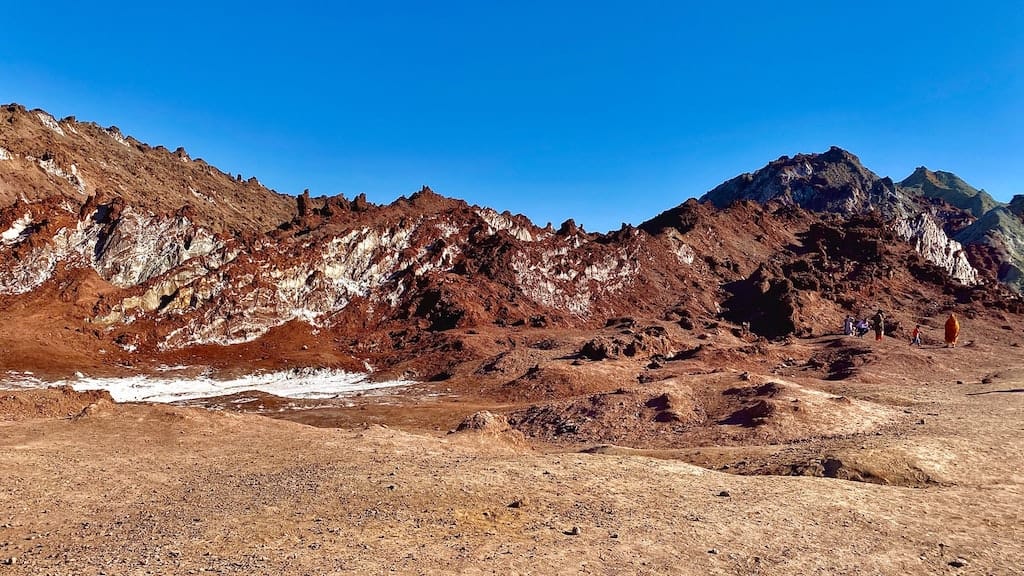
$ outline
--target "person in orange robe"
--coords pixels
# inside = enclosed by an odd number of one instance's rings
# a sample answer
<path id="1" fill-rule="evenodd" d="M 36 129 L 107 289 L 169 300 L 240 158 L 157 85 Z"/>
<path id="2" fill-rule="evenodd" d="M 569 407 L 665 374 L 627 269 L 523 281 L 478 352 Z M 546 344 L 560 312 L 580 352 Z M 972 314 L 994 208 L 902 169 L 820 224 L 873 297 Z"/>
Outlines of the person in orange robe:
<path id="1" fill-rule="evenodd" d="M 960 325 L 954 313 L 951 313 L 945 324 L 945 340 L 947 347 L 955 347 L 958 337 L 960 329 Z"/>

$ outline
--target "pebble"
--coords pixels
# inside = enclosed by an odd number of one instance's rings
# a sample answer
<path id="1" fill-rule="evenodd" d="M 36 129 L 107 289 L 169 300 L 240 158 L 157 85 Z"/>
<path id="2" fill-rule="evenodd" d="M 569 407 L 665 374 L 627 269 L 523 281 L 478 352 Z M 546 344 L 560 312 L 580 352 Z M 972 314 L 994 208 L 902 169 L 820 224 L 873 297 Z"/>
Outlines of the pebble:
<path id="1" fill-rule="evenodd" d="M 722 497 L 729 497 L 731 496 L 730 492 L 726 490 L 721 490 L 717 495 L 717 496 Z"/>
<path id="2" fill-rule="evenodd" d="M 581 531 L 579 527 L 578 526 L 574 526 L 569 530 L 565 532 L 563 532 L 567 535 L 576 536 L 580 535 Z"/>
<path id="3" fill-rule="evenodd" d="M 947 563 L 952 567 L 957 568 L 961 568 L 967 565 L 967 561 L 959 557 Z"/>

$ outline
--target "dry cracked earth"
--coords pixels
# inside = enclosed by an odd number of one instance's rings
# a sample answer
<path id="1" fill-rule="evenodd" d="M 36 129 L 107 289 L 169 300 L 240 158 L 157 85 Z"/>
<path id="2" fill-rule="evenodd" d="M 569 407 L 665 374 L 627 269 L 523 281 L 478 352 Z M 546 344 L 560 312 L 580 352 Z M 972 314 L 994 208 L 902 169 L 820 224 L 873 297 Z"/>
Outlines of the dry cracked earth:
<path id="1" fill-rule="evenodd" d="M 648 366 L 627 385 L 611 386 L 637 370 L 628 358 L 572 362 L 556 348 L 526 359 L 556 384 L 530 387 L 521 377 L 516 390 L 535 391 L 526 399 L 494 387 L 444 382 L 342 399 L 334 406 L 313 408 L 266 397 L 257 405 L 210 400 L 203 407 L 113 403 L 101 392 L 81 393 L 58 389 L 0 392 L 0 573 L 5 575 L 155 574 L 1022 574 L 1024 558 L 1024 354 L 1011 333 L 949 349 L 934 343 L 912 349 L 902 340 L 869 341 L 838 336 L 760 344 L 757 354 L 727 333 L 706 344 L 717 352 Z M 551 376 L 558 366 L 574 368 L 591 387 Z"/>

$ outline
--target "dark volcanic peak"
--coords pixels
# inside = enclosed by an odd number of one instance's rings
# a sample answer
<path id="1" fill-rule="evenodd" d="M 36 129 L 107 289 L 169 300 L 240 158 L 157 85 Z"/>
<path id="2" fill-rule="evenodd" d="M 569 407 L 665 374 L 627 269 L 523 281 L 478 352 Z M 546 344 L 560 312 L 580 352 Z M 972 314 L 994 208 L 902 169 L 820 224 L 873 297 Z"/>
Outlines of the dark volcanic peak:
<path id="1" fill-rule="evenodd" d="M 955 207 L 968 212 L 975 218 L 979 218 L 990 210 L 1002 204 L 995 200 L 986 192 L 973 187 L 952 173 L 941 171 L 932 171 L 922 166 L 916 169 L 911 175 L 899 183 L 900 189 L 911 195 L 917 195 L 941 200 Z"/>
<path id="2" fill-rule="evenodd" d="M 1015 195 L 1011 200 L 1007 207 L 1011 212 L 1019 217 L 1024 217 L 1024 195 Z"/>
<path id="3" fill-rule="evenodd" d="M 849 214 L 863 213 L 876 209 L 886 216 L 903 215 L 908 211 L 908 201 L 899 194 L 891 179 L 881 178 L 863 166 L 856 156 L 838 147 L 833 147 L 823 154 L 799 154 L 791 158 L 784 156 L 753 173 L 747 173 L 725 182 L 703 196 L 701 200 L 722 208 L 740 200 L 751 200 L 763 203 L 774 200 L 815 211 Z"/>

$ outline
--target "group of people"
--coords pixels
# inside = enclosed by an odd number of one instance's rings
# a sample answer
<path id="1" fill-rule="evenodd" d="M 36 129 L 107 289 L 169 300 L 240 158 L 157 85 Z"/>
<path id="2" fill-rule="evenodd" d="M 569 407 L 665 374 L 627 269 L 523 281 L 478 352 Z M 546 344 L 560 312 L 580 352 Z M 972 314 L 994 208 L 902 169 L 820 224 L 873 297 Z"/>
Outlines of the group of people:
<path id="1" fill-rule="evenodd" d="M 849 314 L 845 319 L 843 331 L 845 335 L 855 335 L 858 337 L 862 337 L 873 329 L 875 332 L 876 340 L 881 340 L 884 334 L 885 326 L 885 313 L 880 309 L 871 317 L 870 322 L 867 318 L 858 320 Z"/>
<path id="2" fill-rule="evenodd" d="M 886 317 L 883 310 L 879 309 L 870 319 L 866 318 L 858 320 L 851 315 L 847 315 L 843 324 L 843 334 L 848 335 L 854 335 L 861 338 L 873 329 L 876 340 L 880 340 L 884 337 Z M 960 325 L 955 313 L 951 313 L 944 326 L 944 338 L 947 347 L 955 347 L 959 337 Z M 910 345 L 921 346 L 922 327 L 917 323 L 911 333 Z"/>

